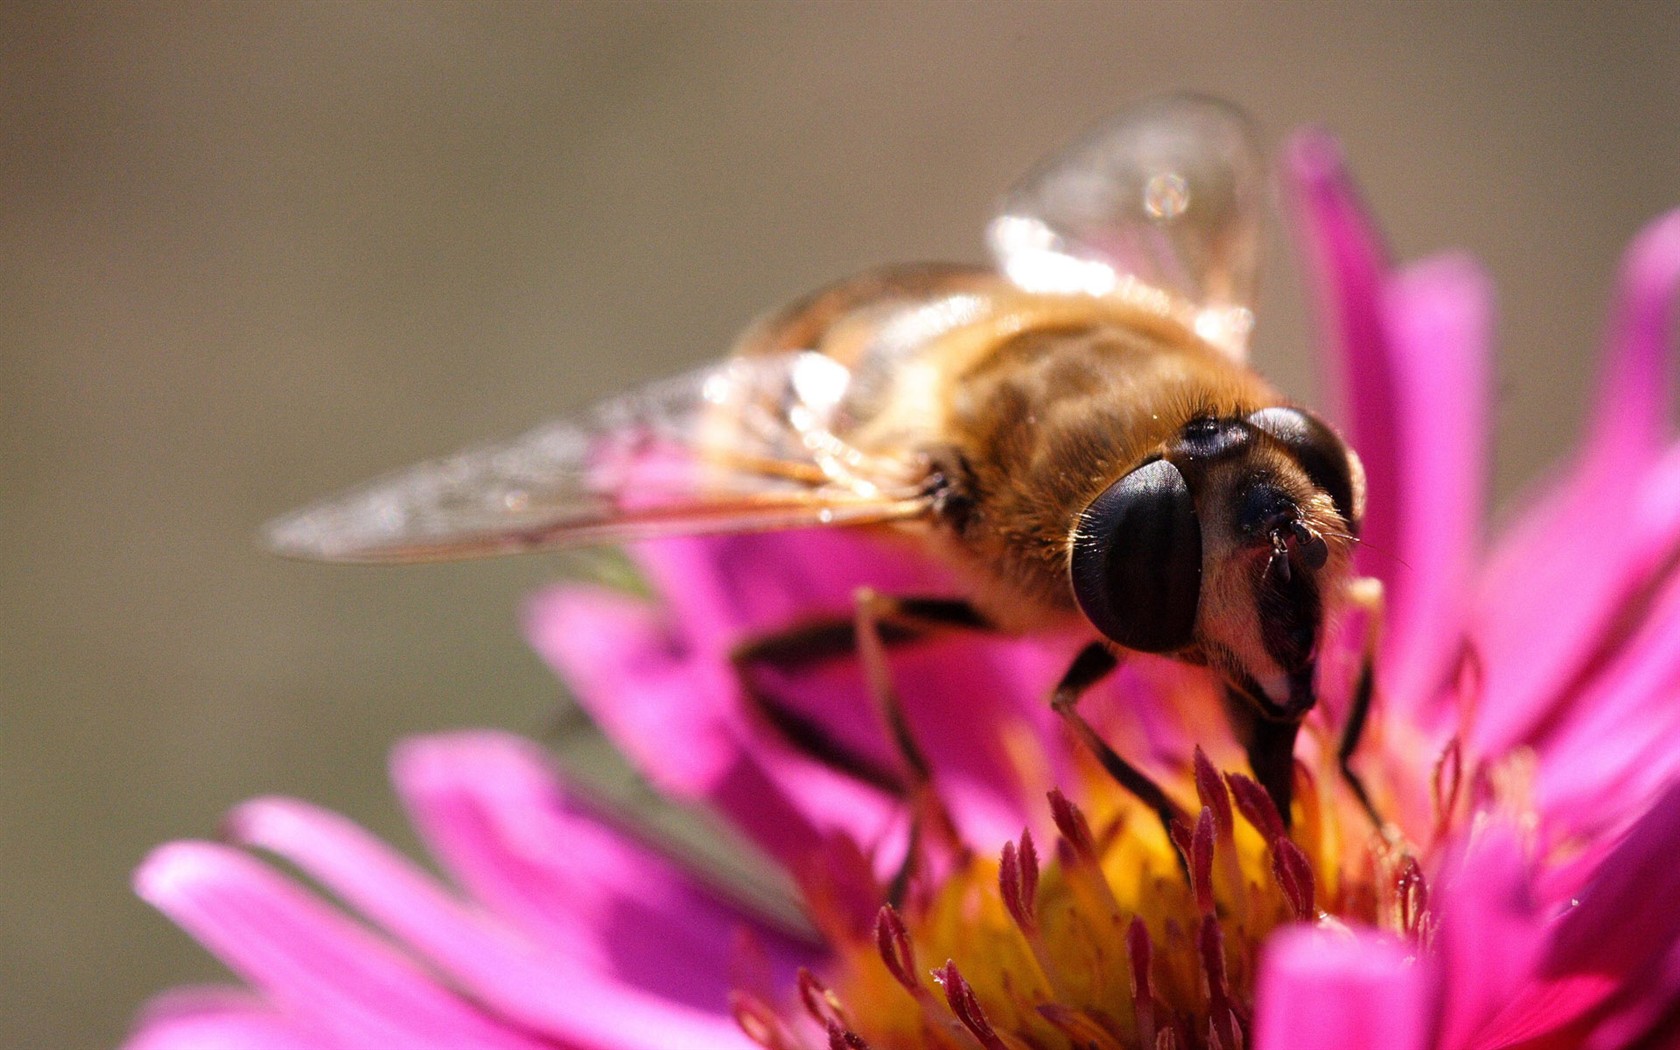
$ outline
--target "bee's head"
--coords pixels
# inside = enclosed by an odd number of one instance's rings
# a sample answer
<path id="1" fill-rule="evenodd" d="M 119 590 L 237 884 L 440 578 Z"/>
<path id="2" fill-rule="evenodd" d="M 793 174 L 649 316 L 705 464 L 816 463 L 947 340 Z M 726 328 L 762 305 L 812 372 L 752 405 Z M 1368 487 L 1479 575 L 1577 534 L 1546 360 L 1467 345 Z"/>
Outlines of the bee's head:
<path id="1" fill-rule="evenodd" d="M 1300 409 L 1271 406 L 1241 419 L 1196 418 L 1185 424 L 1161 449 L 1094 499 L 1080 517 L 1073 540 L 1070 573 L 1074 595 L 1085 614 L 1102 634 L 1128 649 L 1171 654 L 1209 666 L 1272 717 L 1298 719 L 1314 702 L 1313 678 L 1329 600 L 1347 574 L 1351 549 L 1364 510 L 1364 475 L 1356 455 L 1318 418 Z"/>

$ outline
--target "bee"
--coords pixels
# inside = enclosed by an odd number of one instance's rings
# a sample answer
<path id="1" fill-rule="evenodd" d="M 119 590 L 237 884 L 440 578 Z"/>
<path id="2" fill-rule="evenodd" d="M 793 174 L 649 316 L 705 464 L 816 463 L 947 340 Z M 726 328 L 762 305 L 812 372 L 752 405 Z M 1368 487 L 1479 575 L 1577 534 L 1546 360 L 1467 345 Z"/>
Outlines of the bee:
<path id="1" fill-rule="evenodd" d="M 1089 640 L 1054 694 L 1058 710 L 1072 717 L 1077 696 L 1135 651 L 1205 667 L 1224 684 L 1228 715 L 1257 775 L 1288 820 L 1295 730 L 1315 702 L 1317 657 L 1329 620 L 1346 592 L 1366 493 L 1360 459 L 1324 420 L 1287 400 L 1244 364 L 1265 173 L 1248 119 L 1225 103 L 1183 94 L 1137 103 L 1049 159 L 1008 194 L 987 232 L 995 266 L 928 264 L 878 269 L 822 289 L 753 324 L 726 359 L 541 426 L 517 438 L 422 464 L 271 523 L 266 539 L 280 553 L 336 561 L 386 562 L 453 558 L 640 540 L 659 536 L 832 526 L 885 528 L 913 537 L 967 585 L 963 601 L 870 598 L 869 632 L 878 618 L 1019 632 L 1073 629 Z M 1172 803 L 1125 761 L 1107 751 L 1110 770 L 1169 817 Z"/>

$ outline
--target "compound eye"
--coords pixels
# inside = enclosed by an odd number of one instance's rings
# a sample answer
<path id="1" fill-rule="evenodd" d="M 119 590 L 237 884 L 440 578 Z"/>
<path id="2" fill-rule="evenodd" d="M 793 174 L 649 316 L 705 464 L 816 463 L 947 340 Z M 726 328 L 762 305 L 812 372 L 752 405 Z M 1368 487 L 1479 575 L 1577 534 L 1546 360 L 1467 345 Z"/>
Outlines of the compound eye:
<path id="1" fill-rule="evenodd" d="M 1193 499 L 1183 476 L 1174 464 L 1159 458 L 1137 468 L 1105 490 L 1083 511 L 1075 534 L 1070 569 L 1073 592 L 1083 612 L 1100 632 L 1129 649 L 1160 654 L 1190 644 L 1200 596 L 1202 541 Z"/>
<path id="2" fill-rule="evenodd" d="M 1316 416 L 1300 409 L 1279 406 L 1260 409 L 1246 418 L 1250 424 L 1275 439 L 1288 450 L 1311 481 L 1329 496 L 1336 510 L 1354 533 L 1358 531 L 1364 507 L 1364 476 L 1357 458 L 1334 430 Z"/>

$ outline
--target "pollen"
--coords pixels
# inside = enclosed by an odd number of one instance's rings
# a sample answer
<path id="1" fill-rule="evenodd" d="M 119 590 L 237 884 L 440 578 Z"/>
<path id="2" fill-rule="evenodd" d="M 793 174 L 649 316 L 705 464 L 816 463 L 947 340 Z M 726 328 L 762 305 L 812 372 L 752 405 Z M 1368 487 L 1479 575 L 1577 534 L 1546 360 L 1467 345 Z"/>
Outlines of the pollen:
<path id="1" fill-rule="evenodd" d="M 1235 753 L 1212 760 L 1200 747 L 1161 783 L 1182 813 L 1169 821 L 1108 778 L 1093 758 L 1044 800 L 1045 823 L 990 852 L 957 848 L 940 864 L 926 858 L 880 889 L 884 902 L 868 914 L 833 889 L 833 871 L 806 881 L 808 901 L 832 953 L 819 972 L 801 973 L 799 1003 L 777 1011 L 750 997 L 737 1005 L 745 1029 L 761 1045 L 777 1050 L 805 1047 L 1024 1050 L 1091 1048 L 1098 1050 L 1236 1050 L 1249 1045 L 1261 949 L 1269 933 L 1286 924 L 1306 924 L 1334 933 L 1355 924 L 1385 930 L 1413 952 L 1427 953 L 1434 933 L 1428 847 L 1454 829 L 1467 811 L 1463 756 L 1454 742 L 1423 772 L 1396 779 L 1386 768 L 1367 771 L 1367 804 L 1345 782 L 1323 732 L 1305 739 L 1294 766 L 1294 802 L 1288 822 Z"/>

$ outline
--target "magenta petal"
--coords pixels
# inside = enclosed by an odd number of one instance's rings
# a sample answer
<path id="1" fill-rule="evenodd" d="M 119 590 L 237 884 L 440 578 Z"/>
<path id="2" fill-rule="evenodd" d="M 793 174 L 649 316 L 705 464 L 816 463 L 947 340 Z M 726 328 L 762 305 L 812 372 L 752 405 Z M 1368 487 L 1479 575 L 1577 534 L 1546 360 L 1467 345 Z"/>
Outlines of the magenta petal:
<path id="1" fill-rule="evenodd" d="M 1664 970 L 1663 961 L 1680 943 L 1680 867 L 1674 860 L 1680 849 L 1680 783 L 1670 787 L 1605 860 L 1581 891 L 1579 904 L 1566 912 L 1553 928 L 1535 978 L 1512 999 L 1493 1022 L 1478 1034 L 1477 1046 L 1502 1047 L 1561 1030 L 1573 1030 L 1604 1010 L 1620 991 Z"/>
<path id="2" fill-rule="evenodd" d="M 491 1020 L 437 984 L 384 943 L 238 850 L 207 843 L 177 842 L 156 849 L 135 873 L 136 892 L 191 934 L 286 1013 L 298 1015 L 325 1034 L 332 1044 L 350 1047 L 393 1046 L 502 1050 L 537 1046 L 526 1037 Z"/>
<path id="3" fill-rule="evenodd" d="M 341 1045 L 323 1033 L 306 1025 L 301 1018 L 283 1015 L 270 1004 L 241 989 L 220 988 L 177 989 L 149 1002 L 123 1045 L 123 1050 L 297 1050 L 301 1047 L 329 1050 Z"/>
<path id="4" fill-rule="evenodd" d="M 1428 994 L 1423 966 L 1391 938 L 1375 934 L 1330 932 L 1303 927 L 1287 927 L 1268 940 L 1261 961 L 1254 1026 L 1256 1050 L 1422 1050 L 1429 1029 Z"/>
<path id="5" fill-rule="evenodd" d="M 875 841 L 892 819 L 892 806 L 877 792 L 798 756 L 743 711 L 727 660 L 718 655 L 695 652 L 671 634 L 661 616 L 644 603 L 595 589 L 559 587 L 537 595 L 527 606 L 526 625 L 532 644 L 574 691 L 600 727 L 643 774 L 673 798 L 705 802 L 727 816 L 735 826 L 776 858 L 790 865 L 816 847 L 826 829 L 841 828 L 863 841 Z"/>
<path id="6" fill-rule="evenodd" d="M 1289 145 L 1287 171 L 1294 185 L 1303 234 L 1315 264 L 1320 309 L 1324 317 L 1326 369 L 1338 382 L 1350 439 L 1364 462 L 1369 487 L 1359 564 L 1386 584 L 1389 616 L 1384 655 L 1384 688 L 1391 695 L 1413 703 L 1432 695 L 1456 647 L 1455 625 L 1462 619 L 1462 590 L 1480 539 L 1487 457 L 1485 434 L 1492 288 L 1475 263 L 1460 257 L 1444 257 L 1391 277 L 1381 242 L 1344 168 L 1338 144 L 1322 133 L 1304 132 Z"/>
<path id="7" fill-rule="evenodd" d="M 1626 250 L 1606 336 L 1605 367 L 1598 394 L 1589 443 L 1589 454 L 1621 465 L 1656 453 L 1670 427 L 1669 415 L 1672 399 L 1669 350 L 1680 284 L 1680 213 L 1678 209 L 1649 224 Z"/>
<path id="8" fill-rule="evenodd" d="M 1482 667 L 1485 693 L 1478 707 L 1474 741 L 1484 753 L 1498 753 L 1524 743 L 1545 749 L 1559 722 L 1627 644 L 1627 637 L 1649 613 L 1658 588 L 1673 571 L 1672 560 L 1680 547 L 1680 446 L 1648 465 L 1582 467 L 1511 530 L 1494 553 L 1477 594 L 1472 636 Z M 1604 522 L 1617 522 L 1614 543 L 1603 542 Z"/>
<path id="9" fill-rule="evenodd" d="M 669 859 L 605 827 L 597 816 L 567 800 L 542 754 L 526 740 L 498 733 L 480 732 L 409 740 L 393 756 L 393 776 L 417 826 L 437 856 L 473 896 L 513 922 L 536 942 L 562 945 L 623 979 L 699 1006 L 721 1011 L 726 1003 L 731 938 L 750 921 L 745 914 L 705 891 Z M 807 961 L 805 951 L 763 929 L 756 935 L 789 966 Z"/>
<path id="10" fill-rule="evenodd" d="M 810 530 L 784 534 L 671 541 L 645 546 L 637 556 L 662 587 L 670 607 L 661 613 L 618 594 L 572 586 L 554 589 L 531 602 L 526 620 L 531 642 L 573 688 L 597 722 L 642 771 L 669 793 L 713 805 L 778 859 L 793 865 L 827 833 L 838 830 L 870 844 L 901 824 L 886 797 L 798 752 L 746 703 L 727 656 L 736 643 L 820 617 L 851 617 L 854 591 L 865 585 L 892 594 L 946 593 L 950 587 L 906 546 L 851 532 Z M 891 671 L 919 745 L 932 761 L 936 782 L 961 828 L 987 847 L 1015 834 L 1039 805 L 1040 788 L 1021 779 L 1019 743 L 1037 740 L 1050 767 L 1057 765 L 1064 745 L 1043 699 L 1069 658 L 1042 644 L 952 635 L 891 652 Z M 766 675 L 784 701 L 835 741 L 889 770 L 898 764 L 855 659 L 840 658 L 789 676 Z"/>
<path id="11" fill-rule="evenodd" d="M 1673 701 L 1680 688 L 1680 590 L 1680 578 L 1671 578 L 1652 601 L 1648 615 L 1555 723 L 1555 728 L 1546 736 L 1540 772 L 1538 802 L 1549 837 L 1555 841 L 1583 837 L 1600 837 L 1624 825 L 1631 814 L 1643 812 L 1656 791 L 1680 774 L 1680 751 L 1673 743 L 1680 735 L 1680 706 Z"/>
<path id="12" fill-rule="evenodd" d="M 1448 1048 L 1472 1046 L 1474 1033 L 1496 1015 L 1528 978 L 1543 948 L 1546 928 L 1530 889 L 1527 862 L 1516 830 L 1496 824 L 1477 837 L 1443 880 L 1438 897 L 1438 934 L 1434 945 L 1439 957 L 1439 972 L 1444 979 L 1438 1045 Z"/>
<path id="13" fill-rule="evenodd" d="M 1616 1050 L 1636 1046 L 1643 1050 L 1671 1050 L 1680 1044 L 1680 943 L 1672 946 L 1652 965 L 1641 970 L 1620 990 L 1604 1017 L 1594 1025 L 1591 1035 L 1585 1042 L 1585 1050 Z"/>
<path id="14" fill-rule="evenodd" d="M 681 538 L 640 545 L 633 554 L 671 611 L 672 624 L 691 648 L 719 657 L 742 640 L 819 615 L 851 617 L 856 589 L 866 585 L 886 594 L 922 596 L 955 593 L 955 583 L 915 544 L 888 533 L 821 528 L 741 535 Z"/>
<path id="15" fill-rule="evenodd" d="M 678 797 L 701 797 L 727 770 L 740 750 L 722 708 L 726 683 L 713 661 L 691 659 L 681 642 L 666 629 L 664 617 L 650 604 L 604 589 L 565 585 L 541 592 L 526 603 L 525 631 L 534 648 L 557 672 L 621 748 L 663 791 Z M 682 747 L 668 747 L 667 740 L 681 740 Z"/>
<path id="16" fill-rule="evenodd" d="M 1476 733 L 1479 746 L 1495 753 L 1534 739 L 1580 686 L 1576 678 L 1593 673 L 1593 656 L 1628 605 L 1680 545 L 1680 513 L 1674 495 L 1676 450 L 1662 451 L 1662 436 L 1668 428 L 1671 326 L 1680 289 L 1680 211 L 1649 225 L 1627 252 L 1605 347 L 1604 375 L 1587 449 L 1560 482 L 1543 495 L 1496 547 L 1482 579 L 1474 637 L 1487 671 L 1487 691 Z M 1601 534 L 1605 522 L 1617 522 L 1616 542 L 1605 544 Z"/>
<path id="17" fill-rule="evenodd" d="M 560 1039 L 569 1045 L 628 1050 L 633 1047 L 658 1048 L 678 1041 L 723 1046 L 745 1042 L 727 1013 L 723 989 L 717 989 L 712 1011 L 697 1010 L 622 984 L 612 974 L 612 961 L 599 943 L 588 943 L 575 931 L 548 939 L 530 937 L 458 902 L 411 863 L 345 819 L 302 803 L 285 800 L 261 800 L 241 808 L 230 823 L 242 840 L 280 854 L 400 939 L 471 996 L 522 1029 Z M 693 932 L 679 926 L 669 929 L 667 965 L 695 967 L 691 982 L 719 983 L 718 961 L 687 955 L 684 942 Z M 614 934 L 612 914 L 590 917 L 600 921 L 603 940 Z M 592 903 L 584 891 L 579 906 Z"/>
<path id="18" fill-rule="evenodd" d="M 1292 185 L 1301 233 L 1310 259 L 1325 337 L 1321 352 L 1326 371 L 1336 382 L 1330 397 L 1340 396 L 1340 415 L 1367 471 L 1369 504 L 1362 535 L 1376 553 L 1398 550 L 1399 516 L 1404 494 L 1399 481 L 1405 467 L 1401 433 L 1393 414 L 1400 398 L 1382 300 L 1388 269 L 1386 252 L 1345 169 L 1339 144 L 1325 133 L 1310 130 L 1298 133 L 1287 147 L 1285 172 Z M 1396 565 L 1385 557 L 1370 566 L 1370 571 L 1386 580 Z"/>
<path id="19" fill-rule="evenodd" d="M 1481 544 L 1488 459 L 1487 426 L 1488 364 L 1491 358 L 1492 288 L 1479 266 L 1465 256 L 1447 256 L 1408 267 L 1389 287 L 1382 304 L 1392 341 L 1395 403 L 1387 408 L 1401 444 L 1403 472 L 1397 479 L 1397 547 L 1391 551 L 1372 550 L 1373 559 L 1392 558 L 1384 651 L 1384 690 L 1391 696 L 1414 701 L 1434 698 L 1461 645 L 1460 632 L 1466 615 L 1465 594 Z"/>

